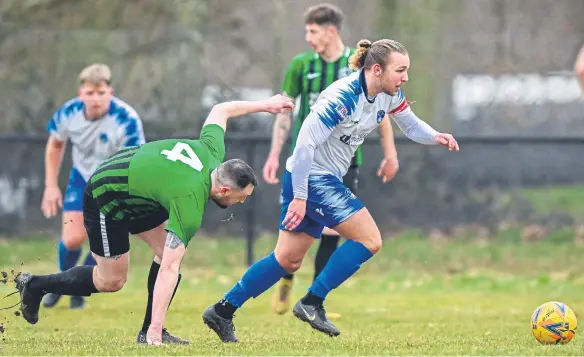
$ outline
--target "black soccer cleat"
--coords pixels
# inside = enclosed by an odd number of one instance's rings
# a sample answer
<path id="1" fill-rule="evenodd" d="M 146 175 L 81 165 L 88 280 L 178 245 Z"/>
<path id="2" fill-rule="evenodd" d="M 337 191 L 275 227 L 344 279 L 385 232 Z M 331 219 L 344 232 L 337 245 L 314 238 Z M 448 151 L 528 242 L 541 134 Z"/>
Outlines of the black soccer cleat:
<path id="1" fill-rule="evenodd" d="M 325 310 L 323 305 L 311 305 L 303 304 L 301 299 L 295 305 L 293 309 L 293 313 L 296 317 L 302 321 L 307 322 L 312 328 L 322 332 L 332 337 L 340 335 L 340 330 L 336 327 L 327 319 Z"/>
<path id="2" fill-rule="evenodd" d="M 216 313 L 214 305 L 212 305 L 204 311 L 202 317 L 205 324 L 214 331 L 223 342 L 239 342 L 235 335 L 235 327 L 233 323 L 232 319 L 227 319 L 220 316 Z"/>
<path id="3" fill-rule="evenodd" d="M 188 341 L 172 335 L 168 332 L 166 328 L 163 328 L 162 333 L 162 343 L 165 344 L 182 344 L 186 345 L 191 343 Z M 140 330 L 137 337 L 136 342 L 139 344 L 147 344 L 147 333 L 141 330 Z"/>
<path id="4" fill-rule="evenodd" d="M 50 293 L 46 295 L 42 301 L 42 303 L 44 307 L 49 308 L 54 307 L 59 301 L 62 296 L 62 295 L 51 293 Z"/>
<path id="5" fill-rule="evenodd" d="M 27 287 L 33 277 L 32 273 L 19 273 L 15 280 L 17 290 L 20 292 L 21 307 L 20 308 L 21 312 L 24 319 L 31 324 L 35 324 L 38 322 L 39 318 L 38 314 L 40 307 L 41 302 L 44 295 L 43 291 L 39 293 L 31 292 Z"/>

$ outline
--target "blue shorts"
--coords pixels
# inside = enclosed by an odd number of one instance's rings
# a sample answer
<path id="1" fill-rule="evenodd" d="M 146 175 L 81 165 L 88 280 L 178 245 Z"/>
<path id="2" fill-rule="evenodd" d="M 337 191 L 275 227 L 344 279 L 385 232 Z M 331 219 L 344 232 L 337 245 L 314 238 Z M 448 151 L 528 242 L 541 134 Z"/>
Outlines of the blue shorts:
<path id="1" fill-rule="evenodd" d="M 84 192 L 86 185 L 86 181 L 77 170 L 73 168 L 70 174 L 68 183 L 63 202 L 63 211 L 83 211 L 83 202 Z"/>
<path id="2" fill-rule="evenodd" d="M 304 232 L 315 238 L 319 239 L 325 226 L 326 227 L 333 228 L 349 218 L 364 207 L 363 203 L 334 175 L 327 174 L 325 175 L 310 175 L 308 181 L 308 193 L 306 209 L 306 215 L 299 225 L 291 231 L 298 232 Z M 291 174 L 289 171 L 285 171 L 282 186 L 282 201 L 280 221 L 280 230 L 286 230 L 282 223 L 287 213 L 288 207 L 294 197 L 293 192 Z"/>

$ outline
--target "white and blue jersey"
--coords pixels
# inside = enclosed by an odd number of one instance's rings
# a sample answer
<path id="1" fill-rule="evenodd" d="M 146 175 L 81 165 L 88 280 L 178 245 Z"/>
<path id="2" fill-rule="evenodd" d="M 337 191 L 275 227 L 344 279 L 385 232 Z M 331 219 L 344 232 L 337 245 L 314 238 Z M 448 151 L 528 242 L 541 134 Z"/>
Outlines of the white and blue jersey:
<path id="1" fill-rule="evenodd" d="M 86 183 L 99 164 L 123 147 L 142 145 L 145 141 L 141 119 L 135 110 L 128 104 L 117 98 L 113 97 L 107 115 L 97 120 L 86 120 L 84 112 L 84 104 L 80 98 L 75 98 L 65 103 L 53 116 L 47 126 L 49 133 L 59 140 L 65 142 L 69 140 L 72 144 L 72 158 L 73 164 L 64 200 L 64 211 L 82 211 L 83 193 Z"/>
<path id="2" fill-rule="evenodd" d="M 414 141 L 428 145 L 435 145 L 434 138 L 437 132 L 417 117 L 411 110 L 400 88 L 394 97 L 382 92 L 373 98 L 369 97 L 363 71 L 358 71 L 333 83 L 321 93 L 301 127 L 293 154 L 287 161 L 285 174 L 283 180 L 281 223 L 285 216 L 290 202 L 295 198 L 305 199 L 307 203 L 306 216 L 295 230 L 307 233 L 316 238 L 320 237 L 324 225 L 331 228 L 341 223 L 363 208 L 363 204 L 342 182 L 342 177 L 346 174 L 356 150 L 363 142 L 367 135 L 377 127 L 387 114 L 396 122 L 405 135 Z M 285 229 L 281 224 L 280 229 Z"/>

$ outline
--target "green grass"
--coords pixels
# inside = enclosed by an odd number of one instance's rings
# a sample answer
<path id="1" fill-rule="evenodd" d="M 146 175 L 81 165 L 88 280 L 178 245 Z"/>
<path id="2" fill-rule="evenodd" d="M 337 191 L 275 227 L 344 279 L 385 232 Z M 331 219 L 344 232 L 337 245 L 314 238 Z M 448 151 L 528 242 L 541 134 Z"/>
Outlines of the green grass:
<path id="1" fill-rule="evenodd" d="M 571 344 L 563 346 L 540 346 L 532 336 L 529 327 L 530 314 L 541 303 L 551 300 L 563 301 L 577 312 L 584 311 L 584 278 L 581 274 L 583 248 L 564 235 L 528 245 L 512 238 L 518 232 L 510 231 L 496 239 L 479 241 L 464 239 L 431 244 L 414 231 L 386 242 L 383 250 L 354 277 L 330 295 L 327 310 L 342 313 L 342 318 L 334 322 L 343 331 L 340 337 L 333 339 L 313 331 L 290 314 L 279 316 L 270 311 L 271 291 L 247 303 L 235 319 L 240 344 L 223 344 L 203 325 L 200 315 L 204 308 L 213 303 L 236 281 L 244 270 L 244 240 L 199 238 L 191 244 L 183 265 L 183 282 L 169 312 L 166 325 L 173 333 L 193 341 L 190 346 L 165 346 L 157 348 L 136 345 L 134 341 L 143 316 L 145 301 L 145 283 L 150 256 L 145 246 L 133 238 L 130 277 L 123 291 L 113 294 L 97 294 L 91 297 L 86 311 L 68 311 L 66 299 L 53 309 L 42 309 L 40 322 L 33 326 L 13 314 L 14 310 L 0 311 L 0 321 L 7 329 L 0 337 L 0 355 L 340 355 L 580 355 L 584 354 L 583 341 L 578 334 Z M 3 271 L 20 270 L 42 273 L 55 271 L 55 240 L 44 239 L 0 241 L 0 266 Z M 309 258 L 297 277 L 293 298 L 300 298 L 310 283 L 313 258 Z M 270 250 L 275 242 L 274 237 L 264 237 L 258 241 L 256 252 L 258 257 Z M 13 291 L 12 286 L 0 285 L 1 296 Z M 13 296 L 0 301 L 4 307 L 18 300 Z"/>
<path id="2" fill-rule="evenodd" d="M 520 190 L 520 195 L 525 198 L 531 203 L 538 214 L 548 214 L 553 212 L 569 214 L 578 220 L 582 220 L 584 216 L 584 187 L 580 185 L 572 185 L 568 186 L 557 186 L 530 188 Z"/>

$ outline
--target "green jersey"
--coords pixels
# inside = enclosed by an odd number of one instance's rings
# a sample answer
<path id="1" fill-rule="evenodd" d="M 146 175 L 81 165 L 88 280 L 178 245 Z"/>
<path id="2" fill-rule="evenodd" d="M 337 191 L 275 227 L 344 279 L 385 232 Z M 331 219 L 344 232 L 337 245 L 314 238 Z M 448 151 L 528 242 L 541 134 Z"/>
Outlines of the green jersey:
<path id="1" fill-rule="evenodd" d="M 166 229 L 177 235 L 186 246 L 198 230 L 202 222 L 202 218 L 209 199 L 211 187 L 211 171 L 222 163 L 225 155 L 224 131 L 220 126 L 212 124 L 203 127 L 199 140 L 170 139 L 151 142 L 138 147 L 133 147 L 121 150 L 109 158 L 100 165 L 89 180 L 92 194 L 99 204 L 101 213 L 116 220 L 135 219 L 147 216 L 157 211 L 164 211 L 169 217 Z"/>
<path id="2" fill-rule="evenodd" d="M 328 62 L 323 59 L 314 51 L 309 51 L 298 54 L 292 60 L 286 73 L 282 88 L 282 91 L 288 96 L 292 98 L 300 97 L 300 104 L 294 127 L 292 145 L 292 151 L 295 145 L 297 136 L 303 122 L 310 112 L 310 109 L 315 102 L 322 91 L 335 81 L 350 74 L 352 71 L 349 67 L 349 57 L 354 54 L 355 50 L 346 46 L 341 57 L 334 62 Z M 361 165 L 362 161 L 362 154 L 360 146 L 353 159 L 352 165 Z"/>

